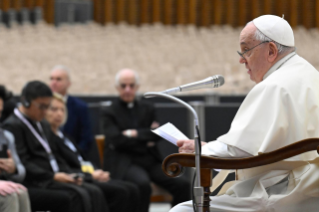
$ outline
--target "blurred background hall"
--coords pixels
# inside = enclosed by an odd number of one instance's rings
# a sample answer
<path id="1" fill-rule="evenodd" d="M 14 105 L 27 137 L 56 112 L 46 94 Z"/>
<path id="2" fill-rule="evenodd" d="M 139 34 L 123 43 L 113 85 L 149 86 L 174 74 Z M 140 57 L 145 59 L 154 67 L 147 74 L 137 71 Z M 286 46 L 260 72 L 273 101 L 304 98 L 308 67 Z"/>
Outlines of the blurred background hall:
<path id="1" fill-rule="evenodd" d="M 100 112 L 103 107 L 107 107 L 115 97 L 114 76 L 121 68 L 131 68 L 139 73 L 141 82 L 140 95 L 148 91 L 159 91 L 206 78 L 213 75 L 224 75 L 225 83 L 221 88 L 199 90 L 178 95 L 182 99 L 192 104 L 198 112 L 201 120 L 202 140 L 210 141 L 227 132 L 239 106 L 254 84 L 249 78 L 243 65 L 239 64 L 239 57 L 236 52 L 239 48 L 238 40 L 240 32 L 247 22 L 263 14 L 272 14 L 284 17 L 294 29 L 297 53 L 311 63 L 315 68 L 319 70 L 319 0 L 0 0 L 0 82 L 13 92 L 17 101 L 25 82 L 37 79 L 48 83 L 51 68 L 59 63 L 69 67 L 72 79 L 71 94 L 80 98 L 88 104 L 93 132 L 96 137 L 96 148 L 100 153 L 93 159 L 98 163 L 103 163 L 103 146 L 106 142 L 101 134 Z M 155 104 L 160 124 L 171 122 L 189 137 L 193 136 L 187 111 L 181 106 L 164 99 L 155 98 L 148 100 Z M 153 186 L 153 190 L 151 212 L 160 212 L 168 210 L 171 197 L 160 188 Z M 158 146 L 163 157 L 177 151 L 176 147 L 162 140 Z"/>

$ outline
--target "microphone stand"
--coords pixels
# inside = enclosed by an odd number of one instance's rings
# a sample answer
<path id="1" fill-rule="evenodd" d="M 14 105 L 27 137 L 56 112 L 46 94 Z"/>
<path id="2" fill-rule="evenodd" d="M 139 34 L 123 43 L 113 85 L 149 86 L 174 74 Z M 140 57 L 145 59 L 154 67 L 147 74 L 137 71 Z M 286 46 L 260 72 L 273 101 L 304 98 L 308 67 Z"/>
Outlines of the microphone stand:
<path id="1" fill-rule="evenodd" d="M 195 156 L 196 176 L 195 185 L 194 189 L 194 193 L 195 199 L 194 199 L 196 207 L 198 212 L 202 212 L 203 208 L 203 201 L 204 191 L 202 186 L 201 188 L 200 177 L 200 145 L 199 136 L 197 133 L 197 128 L 199 131 L 199 124 L 198 117 L 196 112 L 190 105 L 174 96 L 165 93 L 159 92 L 148 92 L 143 95 L 147 98 L 157 97 L 157 96 L 169 99 L 178 103 L 184 106 L 193 114 L 194 122 L 194 130 L 195 150 Z"/>

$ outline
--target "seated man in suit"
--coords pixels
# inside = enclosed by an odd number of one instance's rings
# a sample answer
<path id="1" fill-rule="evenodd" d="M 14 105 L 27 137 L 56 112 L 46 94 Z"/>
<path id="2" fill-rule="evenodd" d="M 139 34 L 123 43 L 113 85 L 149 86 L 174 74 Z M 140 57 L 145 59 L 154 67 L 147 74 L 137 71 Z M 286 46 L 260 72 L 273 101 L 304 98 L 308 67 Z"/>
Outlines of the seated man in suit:
<path id="1" fill-rule="evenodd" d="M 70 139 L 61 132 L 60 127 L 66 120 L 67 110 L 62 96 L 56 93 L 55 92 L 45 119 L 50 123 L 52 133 L 52 139 L 57 143 L 60 155 L 68 165 L 71 168 L 77 173 L 85 171 L 85 175 L 84 180 L 97 186 L 103 191 L 105 198 L 109 205 L 111 212 L 125 212 L 129 211 L 134 212 L 139 212 L 138 206 L 139 198 L 139 193 L 138 189 L 134 184 L 127 182 L 116 180 L 111 180 L 110 173 L 99 169 L 94 169 L 93 165 L 89 162 L 85 160 L 85 156 L 81 154 L 77 145 L 73 143 Z"/>
<path id="2" fill-rule="evenodd" d="M 12 92 L 6 89 L 6 87 L 2 85 L 0 85 L 0 91 L 1 95 L 5 96 L 5 99 L 3 99 L 4 102 L 2 112 L 0 119 L 0 123 L 3 123 L 6 118 L 10 116 L 13 112 L 14 108 L 15 108 L 16 104 L 15 100 L 12 98 L 13 96 Z"/>
<path id="3" fill-rule="evenodd" d="M 14 144 L 14 139 L 13 135 L 9 132 L 0 128 L 0 212 L 27 212 L 31 211 L 28 193 L 26 188 L 22 185 L 17 183 L 11 182 L 9 181 L 22 182 L 25 176 L 25 171 L 24 167 L 21 163 L 19 158 L 16 152 Z M 3 86 L 0 86 L 0 118 L 3 109 L 4 101 L 10 98 L 10 97 Z"/>
<path id="4" fill-rule="evenodd" d="M 134 99 L 139 86 L 138 74 L 134 71 L 129 69 L 123 69 L 116 76 L 116 88 L 119 93 L 119 98 L 113 102 L 111 106 L 105 109 L 102 117 L 104 134 L 108 143 L 106 147 L 104 166 L 104 170 L 109 170 L 112 174 L 113 178 L 120 179 L 135 183 L 139 187 L 141 195 L 141 212 L 147 212 L 149 207 L 151 191 L 150 182 L 152 181 L 169 191 L 174 196 L 173 205 L 177 204 L 190 197 L 190 182 L 183 178 L 175 179 L 167 177 L 163 172 L 161 168 L 161 160 L 155 144 L 160 138 L 151 132 L 150 128 L 155 128 L 159 126 L 156 120 L 154 107 L 147 103 Z"/>
<path id="5" fill-rule="evenodd" d="M 67 67 L 60 65 L 56 65 L 52 70 L 50 76 L 50 87 L 52 91 L 58 93 L 63 96 L 67 106 L 68 112 L 68 116 L 66 122 L 62 128 L 62 132 L 67 135 L 70 136 L 79 147 L 82 152 L 86 154 L 88 153 L 92 143 L 93 143 L 94 139 L 90 123 L 88 109 L 86 103 L 79 99 L 68 94 L 68 90 L 71 84 L 69 71 Z"/>
<path id="6" fill-rule="evenodd" d="M 28 188 L 35 189 L 49 190 L 52 195 L 51 199 L 60 199 L 61 192 L 69 199 L 71 211 L 88 212 L 95 211 L 97 212 L 108 211 L 108 209 L 102 191 L 97 187 L 93 185 L 85 183 L 82 178 L 77 176 L 63 161 L 57 153 L 57 148 L 54 142 L 50 141 L 51 133 L 50 127 L 43 119 L 48 109 L 52 98 L 52 93 L 49 87 L 40 81 L 31 81 L 25 85 L 22 91 L 21 100 L 21 104 L 15 109 L 13 114 L 5 121 L 4 128 L 11 132 L 14 136 L 16 140 L 16 148 L 22 163 L 26 170 L 26 176 L 23 184 Z M 63 209 L 59 211 L 65 211 Z"/>
<path id="7" fill-rule="evenodd" d="M 15 148 L 15 143 L 13 134 L 6 130 L 0 129 L 0 197 L 0 211 L 16 212 L 17 211 L 26 212 L 30 211 L 30 202 L 32 211 L 44 211 L 49 210 L 52 212 L 61 212 L 59 211 L 70 212 L 69 207 L 71 199 L 68 195 L 61 191 L 50 191 L 48 190 L 30 187 L 27 189 L 22 185 L 17 183 L 23 183 L 26 173 L 25 168 L 21 162 Z M 0 115 L 2 118 L 2 109 L 4 104 L 12 95 L 5 88 L 0 86 Z M 13 181 L 15 182 L 9 182 L 8 180 Z"/>

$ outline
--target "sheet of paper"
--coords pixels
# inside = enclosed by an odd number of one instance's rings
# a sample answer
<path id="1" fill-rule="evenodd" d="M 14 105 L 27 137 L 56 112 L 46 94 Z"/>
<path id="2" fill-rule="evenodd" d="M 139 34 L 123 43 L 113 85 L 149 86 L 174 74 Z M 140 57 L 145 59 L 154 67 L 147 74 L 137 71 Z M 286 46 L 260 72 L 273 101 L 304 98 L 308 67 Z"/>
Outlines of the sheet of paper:
<path id="1" fill-rule="evenodd" d="M 178 129 L 172 124 L 169 122 L 154 130 L 152 130 L 152 132 L 158 135 L 172 143 L 172 144 L 177 145 L 177 141 L 180 140 L 186 140 L 190 139 L 188 138 Z"/>

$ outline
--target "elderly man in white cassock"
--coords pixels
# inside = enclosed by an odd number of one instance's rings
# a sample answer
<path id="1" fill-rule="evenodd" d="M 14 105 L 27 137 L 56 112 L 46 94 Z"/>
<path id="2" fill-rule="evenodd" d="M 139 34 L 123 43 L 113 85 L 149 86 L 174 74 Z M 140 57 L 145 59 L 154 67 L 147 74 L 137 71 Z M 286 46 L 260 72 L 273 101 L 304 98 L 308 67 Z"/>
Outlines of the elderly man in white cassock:
<path id="1" fill-rule="evenodd" d="M 290 25 L 282 18 L 271 15 L 265 15 L 252 20 L 241 32 L 239 40 L 241 49 L 239 62 L 245 65 L 251 78 L 256 84 L 247 96 L 236 115 L 228 133 L 219 137 L 215 142 L 203 143 L 202 154 L 224 157 L 237 158 L 254 156 L 275 150 L 303 139 L 314 137 L 319 137 L 319 73 L 313 66 L 295 52 L 294 36 Z M 245 212 L 257 211 L 282 212 L 319 211 L 319 162 L 318 155 L 314 150 L 280 162 L 260 167 L 236 171 L 236 181 L 226 184 L 223 189 L 225 191 L 222 195 L 211 197 L 210 211 Z M 189 140 L 178 140 L 179 152 L 188 153 L 194 152 L 194 142 Z M 182 212 L 193 211 L 192 202 L 188 201 L 174 207 L 170 212 Z"/>

